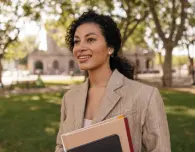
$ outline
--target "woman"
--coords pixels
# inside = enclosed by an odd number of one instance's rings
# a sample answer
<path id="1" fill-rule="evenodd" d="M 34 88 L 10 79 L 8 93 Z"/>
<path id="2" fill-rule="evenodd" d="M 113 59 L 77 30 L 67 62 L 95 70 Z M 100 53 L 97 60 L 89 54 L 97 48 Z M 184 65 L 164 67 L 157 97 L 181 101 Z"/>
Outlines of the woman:
<path id="1" fill-rule="evenodd" d="M 59 131 L 57 138 L 56 152 L 63 152 L 62 142 L 60 136 L 65 133 L 93 124 L 118 115 L 123 114 L 128 118 L 134 149 L 135 152 L 141 152 L 143 146 L 147 152 L 171 152 L 170 147 L 169 132 L 163 102 L 158 90 L 157 89 L 140 83 L 133 80 L 133 67 L 125 60 L 117 56 L 121 46 L 121 36 L 116 24 L 109 16 L 99 15 L 92 11 L 88 11 L 72 23 L 69 28 L 66 39 L 68 45 L 78 63 L 80 69 L 88 72 L 88 79 L 83 84 L 72 87 L 63 97 L 61 109 L 61 119 Z"/>

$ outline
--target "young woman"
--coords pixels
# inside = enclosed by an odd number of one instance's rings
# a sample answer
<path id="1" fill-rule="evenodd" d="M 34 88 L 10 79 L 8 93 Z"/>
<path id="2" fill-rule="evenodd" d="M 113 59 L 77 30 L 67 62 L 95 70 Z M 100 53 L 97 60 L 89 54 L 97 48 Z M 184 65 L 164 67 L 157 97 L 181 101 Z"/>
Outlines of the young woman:
<path id="1" fill-rule="evenodd" d="M 126 60 L 119 57 L 118 53 L 121 47 L 121 36 L 116 24 L 110 16 L 100 15 L 92 11 L 88 11 L 82 15 L 70 25 L 66 39 L 68 45 L 78 63 L 80 69 L 88 72 L 88 78 L 83 84 L 72 87 L 63 97 L 61 108 L 61 119 L 59 131 L 57 138 L 56 152 L 63 152 L 63 149 L 60 135 L 89 125 L 90 125 L 121 114 L 125 115 L 128 119 L 130 128 L 134 150 L 136 152 L 141 152 L 143 147 L 148 152 L 170 152 L 170 143 L 168 126 L 163 102 L 159 92 L 156 88 L 137 82 L 133 80 L 133 68 Z"/>

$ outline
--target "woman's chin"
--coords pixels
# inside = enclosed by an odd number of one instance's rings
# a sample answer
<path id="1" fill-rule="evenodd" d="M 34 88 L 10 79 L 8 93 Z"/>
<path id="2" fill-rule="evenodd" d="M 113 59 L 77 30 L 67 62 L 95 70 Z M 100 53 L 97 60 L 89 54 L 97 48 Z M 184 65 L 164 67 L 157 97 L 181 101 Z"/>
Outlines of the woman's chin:
<path id="1" fill-rule="evenodd" d="M 94 68 L 90 66 L 79 66 L 80 70 L 86 71 L 91 70 Z"/>

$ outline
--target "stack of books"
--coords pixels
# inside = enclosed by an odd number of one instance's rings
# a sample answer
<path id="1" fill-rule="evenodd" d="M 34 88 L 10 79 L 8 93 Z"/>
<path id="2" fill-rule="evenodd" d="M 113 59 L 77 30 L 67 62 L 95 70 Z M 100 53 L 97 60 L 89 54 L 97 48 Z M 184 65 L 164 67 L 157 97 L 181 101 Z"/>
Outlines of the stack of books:
<path id="1" fill-rule="evenodd" d="M 130 129 L 128 123 L 128 119 L 122 115 L 115 117 L 95 124 L 88 127 L 83 128 L 61 135 L 61 137 L 64 149 L 65 152 L 134 152 L 131 138 Z"/>

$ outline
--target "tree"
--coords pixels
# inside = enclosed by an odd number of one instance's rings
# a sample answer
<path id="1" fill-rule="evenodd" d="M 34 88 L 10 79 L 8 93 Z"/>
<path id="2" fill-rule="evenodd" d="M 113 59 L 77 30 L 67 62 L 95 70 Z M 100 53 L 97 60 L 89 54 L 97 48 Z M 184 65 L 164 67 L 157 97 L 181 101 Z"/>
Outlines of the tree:
<path id="1" fill-rule="evenodd" d="M 4 57 L 5 60 L 14 60 L 19 61 L 19 63 L 26 65 L 27 63 L 27 58 L 28 54 L 32 52 L 36 49 L 38 48 L 38 44 L 36 42 L 36 37 L 34 36 L 29 36 L 25 37 L 21 40 L 16 41 L 9 45 L 5 52 Z"/>
<path id="2" fill-rule="evenodd" d="M 0 6 L 1 10 L 0 17 L 1 18 L 0 25 L 0 84 L 2 84 L 2 72 L 3 68 L 2 65 L 2 59 L 3 59 L 7 49 L 9 45 L 18 40 L 18 37 L 20 33 L 21 27 L 25 22 L 29 22 L 31 20 L 36 20 L 36 21 L 40 19 L 40 11 L 43 6 L 43 2 L 39 1 L 35 2 L 31 0 L 25 2 L 21 0 L 17 0 L 11 1 L 0 1 Z"/>
<path id="3" fill-rule="evenodd" d="M 178 41 L 182 38 L 185 27 L 185 23 L 187 18 L 187 9 L 189 6 L 189 4 L 187 0 L 177 0 L 179 1 L 173 0 L 167 1 L 165 0 L 161 1 L 151 0 L 147 0 L 150 11 L 152 15 L 155 26 L 155 29 L 161 39 L 163 43 L 163 46 L 166 51 L 165 56 L 165 60 L 163 66 L 163 75 L 162 79 L 163 83 L 163 86 L 171 87 L 172 85 L 172 52 L 174 47 L 178 45 Z"/>
<path id="4" fill-rule="evenodd" d="M 120 0 L 116 1 L 112 1 L 114 5 L 115 4 L 118 3 L 118 6 L 120 10 L 119 13 L 113 10 L 111 12 L 111 16 L 117 20 L 119 29 L 121 29 L 122 41 L 122 47 L 123 47 L 129 38 L 134 33 L 136 29 L 138 29 L 142 22 L 145 20 L 149 13 L 148 7 L 146 2 L 142 0 L 136 0 L 138 1 L 132 0 L 128 0 L 130 1 L 124 0 Z M 142 25 L 140 32 L 142 29 L 142 31 L 145 30 Z M 117 5 L 115 5 L 115 10 L 117 9 Z M 121 12 L 123 12 L 124 15 L 123 16 Z M 142 37 L 144 37 L 143 34 Z"/>
<path id="5" fill-rule="evenodd" d="M 194 44 L 195 46 L 195 13 L 194 15 L 195 9 L 195 3 L 192 3 L 191 8 L 189 10 L 188 17 L 189 19 L 186 26 L 186 31 L 185 29 L 184 35 L 180 42 L 181 46 L 182 46 L 188 51 L 189 67 L 189 74 L 192 74 L 193 72 L 194 61 L 193 56 L 190 55 L 190 46 L 191 48 Z"/>
<path id="6" fill-rule="evenodd" d="M 185 47 L 182 47 L 188 51 L 189 68 L 189 74 L 192 74 L 193 72 L 194 61 L 193 56 L 190 55 L 190 47 L 194 45 L 195 45 L 195 33 L 194 33 L 192 28 L 189 27 L 187 31 L 184 33 L 184 37 L 181 42 L 181 45 Z"/>
<path id="7" fill-rule="evenodd" d="M 143 0 L 128 0 L 130 1 L 124 0 L 111 0 L 107 1 L 97 0 L 81 0 L 77 2 L 76 1 L 66 0 L 60 1 L 52 0 L 50 8 L 53 8 L 53 13 L 54 13 L 58 16 L 57 25 L 66 29 L 73 19 L 77 18 L 78 16 L 89 9 L 95 10 L 98 12 L 108 15 L 112 16 L 118 24 L 119 28 L 121 29 L 122 39 L 122 46 L 124 46 L 128 39 L 142 22 L 144 21 L 147 16 L 149 12 L 149 11 L 147 7 L 147 3 Z"/>

